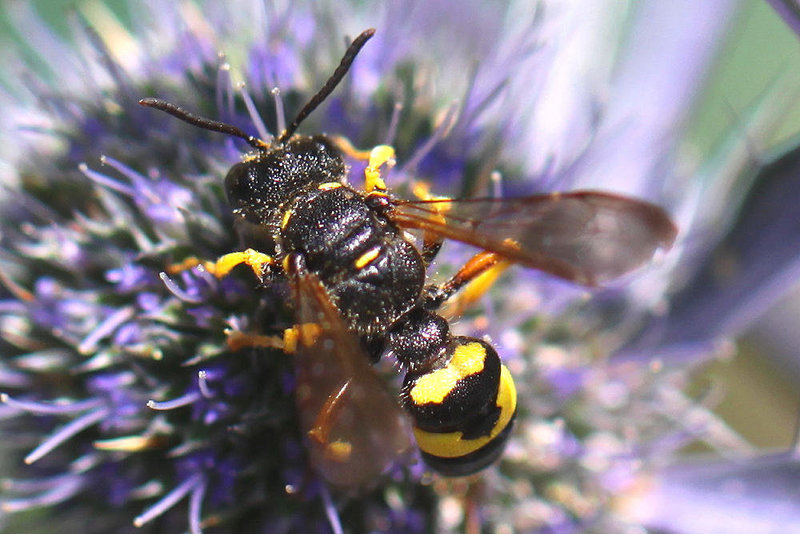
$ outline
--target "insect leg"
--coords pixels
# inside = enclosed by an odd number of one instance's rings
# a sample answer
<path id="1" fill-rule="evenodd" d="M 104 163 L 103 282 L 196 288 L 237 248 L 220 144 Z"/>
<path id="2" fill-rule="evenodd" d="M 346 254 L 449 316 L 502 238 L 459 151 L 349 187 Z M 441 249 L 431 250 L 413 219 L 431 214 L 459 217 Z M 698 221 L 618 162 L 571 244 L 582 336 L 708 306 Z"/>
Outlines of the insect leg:
<path id="1" fill-rule="evenodd" d="M 352 452 L 352 445 L 346 441 L 340 440 L 331 441 L 330 437 L 330 433 L 337 410 L 341 407 L 347 394 L 351 381 L 347 380 L 337 392 L 328 397 L 317 415 L 311 428 L 308 432 L 309 437 L 325 448 L 325 454 L 328 459 L 340 462 L 345 462 L 349 460 Z"/>
<path id="2" fill-rule="evenodd" d="M 444 238 L 432 232 L 423 232 L 423 245 L 421 253 L 423 260 L 427 266 L 431 263 L 438 253 L 444 241 Z M 416 181 L 413 186 L 412 191 L 415 196 L 421 200 L 425 201 L 444 200 L 451 200 L 448 198 L 430 194 L 430 186 L 427 182 L 421 181 Z M 436 203 L 435 206 L 437 213 L 441 214 L 447 211 L 447 203 Z"/>
<path id="3" fill-rule="evenodd" d="M 347 156 L 353 159 L 365 161 L 369 159 L 371 151 L 369 150 L 362 150 L 355 147 L 347 137 L 339 135 L 331 135 L 327 137 L 334 145 L 338 149 Z"/>
<path id="4" fill-rule="evenodd" d="M 466 308 L 475 302 L 487 292 L 502 272 L 509 267 L 511 263 L 495 253 L 486 251 L 481 251 L 474 256 L 446 282 L 438 286 L 429 287 L 429 292 L 427 296 L 425 305 L 427 309 L 435 310 L 439 308 L 459 291 L 463 288 L 463 292 L 459 294 L 457 301 L 451 301 L 451 306 L 447 315 L 458 316 Z"/>
<path id="5" fill-rule="evenodd" d="M 378 145 L 369 151 L 356 149 L 351 142 L 346 138 L 341 136 L 331 138 L 336 147 L 347 156 L 359 160 L 364 160 L 368 162 L 367 168 L 365 170 L 365 178 L 364 189 L 367 194 L 373 191 L 385 192 L 387 189 L 386 185 L 380 174 L 380 168 L 385 165 L 391 168 L 395 163 L 395 151 L 393 147 L 389 145 Z"/>
<path id="6" fill-rule="evenodd" d="M 299 346 L 310 347 L 314 345 L 322 332 L 322 326 L 316 323 L 301 323 L 284 330 L 283 339 L 283 350 L 288 354 L 292 354 L 296 353 Z"/>
<path id="7" fill-rule="evenodd" d="M 260 281 L 264 283 L 267 273 L 267 269 L 275 262 L 271 256 L 251 249 L 243 251 L 226 254 L 220 257 L 214 262 L 201 260 L 196 257 L 191 256 L 176 264 L 169 265 L 166 270 L 171 275 L 200 265 L 207 271 L 219 279 L 227 276 L 237 265 L 244 264 L 251 268 Z M 235 352 L 247 347 L 256 348 L 272 348 L 285 350 L 286 340 L 278 336 L 273 336 L 249 333 L 236 330 L 227 330 L 226 334 L 228 347 Z"/>
<path id="8" fill-rule="evenodd" d="M 230 349 L 235 352 L 247 348 L 270 348 L 286 350 L 286 346 L 285 339 L 278 336 L 272 336 L 260 334 L 256 334 L 248 333 L 237 330 L 229 330 L 225 332 L 227 337 L 227 344 Z"/>
<path id="9" fill-rule="evenodd" d="M 369 156 L 368 165 L 365 171 L 365 183 L 364 188 L 367 193 L 377 190 L 382 192 L 387 190 L 386 185 L 380 174 L 380 168 L 385 165 L 391 168 L 395 163 L 395 152 L 394 148 L 388 145 L 378 145 L 372 149 Z"/>
<path id="10" fill-rule="evenodd" d="M 168 274 L 174 274 L 201 265 L 209 272 L 219 279 L 227 276 L 237 265 L 244 264 L 251 268 L 256 276 L 263 281 L 266 275 L 268 267 L 275 263 L 274 259 L 269 255 L 250 249 L 244 251 L 231 253 L 223 255 L 214 262 L 208 261 L 202 261 L 195 257 L 190 257 L 178 264 L 170 265 L 167 269 Z"/>
<path id="11" fill-rule="evenodd" d="M 282 336 L 253 334 L 235 330 L 226 331 L 228 347 L 235 352 L 246 347 L 257 348 L 273 348 L 282 350 L 288 354 L 295 354 L 300 346 L 308 347 L 313 345 L 321 332 L 321 326 L 316 323 L 303 323 L 285 329 Z"/>

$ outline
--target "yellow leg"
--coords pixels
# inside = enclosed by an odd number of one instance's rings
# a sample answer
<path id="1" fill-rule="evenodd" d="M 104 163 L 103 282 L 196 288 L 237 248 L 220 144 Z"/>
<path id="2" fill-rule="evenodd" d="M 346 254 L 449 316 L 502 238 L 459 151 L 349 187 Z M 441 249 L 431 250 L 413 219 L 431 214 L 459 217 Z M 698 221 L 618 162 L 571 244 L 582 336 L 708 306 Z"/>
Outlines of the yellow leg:
<path id="1" fill-rule="evenodd" d="M 447 317 L 458 317 L 463 315 L 464 311 L 478 300 L 490 289 L 497 279 L 511 264 L 511 262 L 505 261 L 500 261 L 474 277 L 474 279 L 467 283 L 463 290 L 447 302 L 442 314 Z"/>
<path id="2" fill-rule="evenodd" d="M 380 170 L 382 166 L 392 167 L 395 163 L 395 151 L 393 147 L 388 145 L 379 145 L 368 151 L 356 149 L 348 139 L 342 136 L 332 137 L 332 139 L 337 148 L 346 155 L 355 159 L 369 161 L 365 172 L 365 179 L 364 188 L 365 192 L 369 193 L 376 190 L 384 193 L 387 189 L 386 185 L 380 174 Z"/>
<path id="3" fill-rule="evenodd" d="M 449 280 L 440 286 L 436 292 L 431 297 L 431 304 L 435 307 L 446 303 L 447 307 L 443 314 L 449 317 L 459 316 L 462 312 L 485 294 L 491 287 L 503 271 L 509 267 L 511 263 L 495 253 L 484 251 L 475 255 Z M 451 299 L 458 291 L 461 291 L 456 298 Z"/>
<path id="4" fill-rule="evenodd" d="M 301 343 L 304 347 L 309 347 L 314 344 L 321 333 L 321 326 L 315 323 L 304 323 L 285 329 L 283 336 L 283 350 L 288 354 L 294 354 Z"/>
<path id="5" fill-rule="evenodd" d="M 251 334 L 236 330 L 227 330 L 225 333 L 227 337 L 227 343 L 231 350 L 236 351 L 246 347 L 265 348 L 273 348 L 282 350 L 288 354 L 294 354 L 300 345 L 307 347 L 313 346 L 321 332 L 321 327 L 315 323 L 303 323 L 284 329 L 283 336 Z"/>
<path id="6" fill-rule="evenodd" d="M 214 262 L 200 260 L 194 257 L 190 257 L 178 264 L 170 265 L 167 269 L 168 274 L 174 274 L 201 265 L 209 272 L 218 278 L 222 278 L 229 274 L 237 265 L 244 264 L 250 267 L 258 278 L 262 279 L 266 272 L 267 267 L 275 262 L 273 258 L 266 254 L 250 249 L 244 251 L 231 253 L 222 256 Z"/>
<path id="7" fill-rule="evenodd" d="M 255 334 L 250 334 L 236 330 L 227 330 L 225 333 L 227 337 L 227 344 L 230 349 L 234 351 L 238 351 L 247 348 L 272 348 L 285 350 L 285 341 L 281 337 Z"/>
<path id="8" fill-rule="evenodd" d="M 353 145 L 349 139 L 343 136 L 329 136 L 329 138 L 339 150 L 347 156 L 354 159 L 367 161 L 370 157 L 371 151 L 358 149 Z"/>
<path id="9" fill-rule="evenodd" d="M 412 193 L 419 199 L 424 201 L 431 200 L 446 200 L 446 197 L 441 197 L 434 195 L 430 192 L 430 184 L 424 181 L 414 181 L 412 188 Z"/>
<path id="10" fill-rule="evenodd" d="M 370 153 L 367 167 L 365 170 L 365 183 L 364 188 L 367 193 L 377 190 L 382 192 L 387 190 L 386 184 L 380 175 L 380 168 L 385 165 L 391 168 L 395 163 L 395 152 L 394 148 L 388 145 L 377 145 Z"/>
<path id="11" fill-rule="evenodd" d="M 434 233 L 425 231 L 422 234 L 423 245 L 422 250 L 422 256 L 427 266 L 433 260 L 438 253 L 443 243 L 443 238 Z M 412 191 L 415 196 L 423 201 L 428 201 L 437 200 L 441 201 L 452 200 L 447 197 L 438 196 L 431 194 L 428 182 L 418 181 L 413 184 Z M 449 203 L 445 202 L 438 202 L 430 205 L 435 209 L 443 224 L 445 220 L 443 215 L 449 207 Z"/>

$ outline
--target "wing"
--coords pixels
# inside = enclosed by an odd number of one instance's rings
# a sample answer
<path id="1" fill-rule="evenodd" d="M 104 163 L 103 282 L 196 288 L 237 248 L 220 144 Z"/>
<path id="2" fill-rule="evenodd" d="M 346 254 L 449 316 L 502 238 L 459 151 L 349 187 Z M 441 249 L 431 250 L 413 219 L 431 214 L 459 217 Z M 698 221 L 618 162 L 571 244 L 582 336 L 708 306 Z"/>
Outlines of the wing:
<path id="1" fill-rule="evenodd" d="M 299 336 L 295 359 L 297 385 L 296 396 L 302 428 L 307 434 L 311 461 L 321 475 L 334 486 L 346 489 L 356 489 L 368 485 L 411 448 L 407 419 L 396 399 L 390 395 L 383 380 L 375 373 L 357 338 L 345 326 L 319 279 L 304 268 L 290 274 L 294 300 L 296 304 Z"/>
<path id="2" fill-rule="evenodd" d="M 677 234 L 677 229 L 665 211 L 654 204 L 608 193 L 583 191 L 514 198 L 487 198 L 452 200 L 395 201 L 391 217 L 399 227 L 423 230 L 431 234 L 464 242 L 496 253 L 512 261 L 583 285 L 592 286 L 607 282 L 648 262 L 658 249 L 670 249 Z"/>

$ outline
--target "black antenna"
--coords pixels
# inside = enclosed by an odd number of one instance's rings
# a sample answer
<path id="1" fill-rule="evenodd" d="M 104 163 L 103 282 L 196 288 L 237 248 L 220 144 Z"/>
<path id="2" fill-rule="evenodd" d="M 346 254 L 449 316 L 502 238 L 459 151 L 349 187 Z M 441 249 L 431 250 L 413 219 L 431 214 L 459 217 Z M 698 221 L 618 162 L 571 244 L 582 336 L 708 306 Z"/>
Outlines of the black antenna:
<path id="1" fill-rule="evenodd" d="M 357 55 L 365 44 L 374 34 L 376 30 L 373 27 L 364 31 L 354 39 L 347 49 L 339 65 L 323 86 L 300 111 L 289 126 L 277 139 L 278 143 L 285 142 L 295 131 L 301 122 L 329 96 L 346 74 Z"/>
<path id="2" fill-rule="evenodd" d="M 268 148 L 268 144 L 258 138 L 249 135 L 239 128 L 229 124 L 197 116 L 173 104 L 157 98 L 144 98 L 138 101 L 140 105 L 157 109 L 165 112 L 183 121 L 195 126 L 208 130 L 215 131 L 238 137 L 245 140 L 251 147 L 261 150 Z"/>

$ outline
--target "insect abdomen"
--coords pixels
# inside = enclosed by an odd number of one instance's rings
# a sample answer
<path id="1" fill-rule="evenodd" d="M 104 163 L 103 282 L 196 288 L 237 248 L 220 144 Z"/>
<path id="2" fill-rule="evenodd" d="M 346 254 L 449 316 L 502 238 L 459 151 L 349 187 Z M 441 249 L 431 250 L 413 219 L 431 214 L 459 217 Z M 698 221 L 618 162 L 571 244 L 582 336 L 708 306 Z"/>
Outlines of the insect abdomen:
<path id="1" fill-rule="evenodd" d="M 414 433 L 423 458 L 428 465 L 445 475 L 460 476 L 473 473 L 492 463 L 502 452 L 512 427 L 516 409 L 516 392 L 510 372 L 502 365 L 496 351 L 487 343 L 476 338 L 454 337 L 448 347 L 446 355 L 431 369 L 418 373 L 409 373 L 405 379 L 401 398 L 405 408 L 414 420 Z"/>

